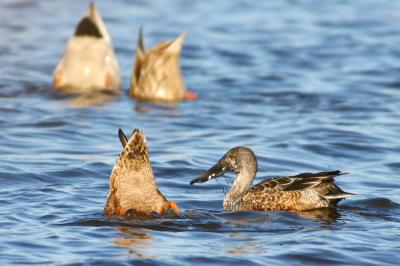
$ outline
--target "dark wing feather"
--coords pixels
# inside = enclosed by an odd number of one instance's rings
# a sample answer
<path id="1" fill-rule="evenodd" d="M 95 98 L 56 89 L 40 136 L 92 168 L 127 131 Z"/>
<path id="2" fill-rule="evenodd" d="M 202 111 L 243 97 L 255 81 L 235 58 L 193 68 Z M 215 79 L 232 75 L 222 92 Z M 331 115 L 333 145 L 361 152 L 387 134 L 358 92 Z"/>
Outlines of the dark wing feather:
<path id="1" fill-rule="evenodd" d="M 308 188 L 314 187 L 324 182 L 331 182 L 335 176 L 345 174 L 338 171 L 329 171 L 331 172 L 307 173 L 302 173 L 294 176 L 284 177 L 279 177 L 271 179 L 265 180 L 253 186 L 251 189 L 252 192 L 265 189 L 267 188 L 272 189 L 279 189 L 283 191 L 289 191 L 302 190 Z"/>
<path id="2" fill-rule="evenodd" d="M 119 128 L 118 134 L 120 141 L 124 149 L 125 147 L 128 142 L 128 140 L 126 136 L 122 130 L 120 129 Z"/>
<path id="3" fill-rule="evenodd" d="M 346 173 L 341 173 L 341 171 L 337 170 L 335 171 L 329 171 L 314 173 L 302 173 L 291 177 L 302 178 L 318 177 L 323 176 L 331 176 L 333 177 L 344 174 Z"/>
<path id="4" fill-rule="evenodd" d="M 77 36 L 88 36 L 96 38 L 102 38 L 102 35 L 98 27 L 97 26 L 90 18 L 86 17 L 82 19 L 77 26 L 74 35 Z"/>
<path id="5" fill-rule="evenodd" d="M 292 178 L 296 179 L 296 181 L 294 182 L 289 186 L 284 189 L 286 191 L 301 190 L 302 189 L 314 187 L 324 182 L 332 182 L 334 177 L 340 175 L 344 174 L 337 170 L 337 171 L 324 172 L 312 173 L 304 173 L 291 177 Z"/>

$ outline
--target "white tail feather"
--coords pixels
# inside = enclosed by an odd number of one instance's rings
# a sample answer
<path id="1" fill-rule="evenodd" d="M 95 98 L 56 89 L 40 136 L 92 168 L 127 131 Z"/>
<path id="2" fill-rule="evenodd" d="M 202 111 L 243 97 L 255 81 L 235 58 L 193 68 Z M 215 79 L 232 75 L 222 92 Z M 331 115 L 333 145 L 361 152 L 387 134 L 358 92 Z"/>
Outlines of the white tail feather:
<path id="1" fill-rule="evenodd" d="M 339 199 L 346 198 L 356 195 L 352 193 L 339 193 L 341 194 L 327 195 L 323 195 L 322 197 L 329 200 L 330 199 Z"/>

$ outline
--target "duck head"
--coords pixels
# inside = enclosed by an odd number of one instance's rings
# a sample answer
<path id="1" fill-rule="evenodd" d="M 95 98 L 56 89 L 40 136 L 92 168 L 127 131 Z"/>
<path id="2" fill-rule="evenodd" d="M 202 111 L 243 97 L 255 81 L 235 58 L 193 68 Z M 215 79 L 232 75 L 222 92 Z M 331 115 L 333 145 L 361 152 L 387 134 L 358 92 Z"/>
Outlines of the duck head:
<path id="1" fill-rule="evenodd" d="M 131 80 L 131 88 L 130 92 L 131 96 L 145 101 L 156 102 L 177 102 L 182 100 L 185 95 L 185 86 L 180 66 L 180 55 L 186 33 L 182 33 L 175 41 L 165 41 L 160 43 L 153 48 L 146 51 L 141 30 L 140 28 L 138 39 L 135 64 Z"/>
<path id="2" fill-rule="evenodd" d="M 119 91 L 120 81 L 120 73 L 118 63 L 115 56 L 110 36 L 102 19 L 100 14 L 95 5 L 91 2 L 85 15 L 78 24 L 73 35 L 68 42 L 65 48 L 64 53 L 54 72 L 54 89 L 77 93 L 83 93 L 103 90 L 116 93 Z"/>
<path id="3" fill-rule="evenodd" d="M 190 181 L 190 184 L 207 182 L 208 180 L 222 176 L 226 173 L 231 172 L 235 173 L 238 177 L 242 175 L 247 176 L 253 181 L 257 170 L 257 162 L 256 157 L 254 153 L 250 148 L 240 146 L 231 149 L 213 166 L 208 170 L 194 179 Z"/>

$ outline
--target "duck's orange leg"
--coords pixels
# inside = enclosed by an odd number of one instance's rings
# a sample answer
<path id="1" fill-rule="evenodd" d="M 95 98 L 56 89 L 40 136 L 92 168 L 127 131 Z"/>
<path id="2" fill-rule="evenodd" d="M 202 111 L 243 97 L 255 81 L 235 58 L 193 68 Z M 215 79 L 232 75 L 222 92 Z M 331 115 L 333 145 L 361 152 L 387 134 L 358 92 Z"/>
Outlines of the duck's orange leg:
<path id="1" fill-rule="evenodd" d="M 187 100 L 196 100 L 198 97 L 197 93 L 191 91 L 187 91 L 189 92 L 186 92 L 184 98 Z"/>
<path id="2" fill-rule="evenodd" d="M 174 201 L 168 201 L 168 205 L 170 209 L 172 209 L 175 214 L 179 215 L 180 211 L 177 205 Z"/>
<path id="3" fill-rule="evenodd" d="M 111 89 L 113 85 L 113 81 L 112 77 L 108 72 L 105 76 L 105 84 L 107 89 Z"/>
<path id="4" fill-rule="evenodd" d="M 126 213 L 127 211 L 128 210 L 122 207 L 120 207 L 118 211 L 118 215 L 120 216 L 124 216 Z"/>
<path id="5" fill-rule="evenodd" d="M 60 71 L 59 71 L 55 74 L 54 79 L 54 86 L 57 90 L 58 89 L 61 87 L 61 81 L 62 75 Z"/>

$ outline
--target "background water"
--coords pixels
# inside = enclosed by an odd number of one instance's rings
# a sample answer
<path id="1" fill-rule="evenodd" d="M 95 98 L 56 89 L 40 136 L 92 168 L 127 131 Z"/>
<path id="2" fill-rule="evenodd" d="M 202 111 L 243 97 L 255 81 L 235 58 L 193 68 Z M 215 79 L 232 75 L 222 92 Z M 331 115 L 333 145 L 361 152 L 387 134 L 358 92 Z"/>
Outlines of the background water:
<path id="1" fill-rule="evenodd" d="M 168 1 L 113 1 L 97 3 L 112 36 L 123 77 L 122 95 L 94 106 L 83 98 L 69 98 L 52 92 L 51 75 L 68 39 L 88 5 L 79 1 L 8 1 L 0 3 L 0 264 L 157 264 L 164 265 L 209 264 L 219 265 L 231 263 L 269 265 L 382 265 L 397 264 L 400 258 L 400 156 L 400 2 L 387 0 L 369 1 Z M 272 176 L 338 169 L 350 173 L 336 180 L 342 188 L 358 195 L 341 203 L 336 214 L 315 214 L 320 219 L 311 219 L 284 212 L 256 213 L 225 213 L 222 209 L 223 190 L 215 181 L 190 187 L 189 180 L 209 167 L 229 149 L 237 145 L 248 145 L 256 152 L 259 162 L 258 181 Z M 142 128 L 147 136 L 154 169 L 160 189 L 168 198 L 177 202 L 184 213 L 181 219 L 166 218 L 143 221 L 107 218 L 102 215 L 111 170 L 121 148 L 117 135 L 118 127 L 128 132 L 135 128 Z M 175 38 L 182 31 L 189 30 L 182 55 L 182 66 L 188 89 L 199 93 L 199 99 L 172 106 L 143 106 L 127 96 L 137 33 L 140 25 L 144 26 L 145 42 L 149 47 L 162 40 Z"/>

